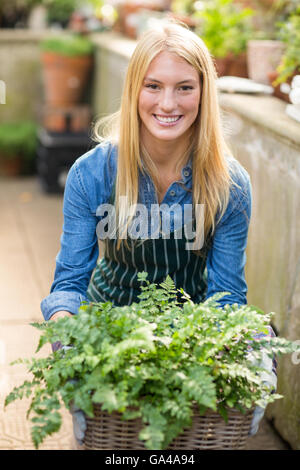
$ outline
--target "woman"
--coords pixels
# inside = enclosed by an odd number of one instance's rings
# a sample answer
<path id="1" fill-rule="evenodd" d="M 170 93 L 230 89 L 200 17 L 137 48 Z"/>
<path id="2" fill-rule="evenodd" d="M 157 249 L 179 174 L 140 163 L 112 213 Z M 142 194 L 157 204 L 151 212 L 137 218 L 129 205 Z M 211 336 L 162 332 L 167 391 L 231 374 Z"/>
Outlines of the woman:
<path id="1" fill-rule="evenodd" d="M 111 136 L 98 146 L 76 161 L 69 173 L 64 195 L 64 226 L 51 293 L 42 303 L 42 310 L 46 320 L 68 314 L 76 314 L 82 300 L 111 300 L 118 306 L 136 300 L 138 292 L 137 272 L 145 270 L 152 281 L 159 282 L 169 273 L 179 287 L 183 287 L 197 302 L 219 291 L 231 292 L 220 303 L 246 303 L 246 285 L 244 276 L 245 252 L 251 208 L 251 192 L 249 176 L 239 163 L 229 155 L 222 134 L 215 81 L 215 69 L 209 53 L 200 38 L 182 26 L 170 24 L 160 29 L 146 33 L 139 43 L 130 62 L 124 88 L 120 112 L 113 117 L 114 141 Z M 99 207 L 114 201 L 122 228 L 131 208 L 135 203 L 141 203 L 150 211 L 152 205 L 163 203 L 162 220 L 168 216 L 166 206 L 179 205 L 184 211 L 184 205 L 203 204 L 204 210 L 203 229 L 206 242 L 199 253 L 185 249 L 186 239 L 174 237 L 172 230 L 169 238 L 150 238 L 142 243 L 135 243 L 129 238 L 107 239 L 105 255 L 90 278 L 98 257 L 97 229 L 101 220 Z"/>
<path id="2" fill-rule="evenodd" d="M 64 224 L 60 251 L 57 257 L 55 277 L 50 294 L 42 302 L 41 307 L 45 320 L 54 320 L 62 316 L 76 314 L 82 301 L 110 301 L 119 306 L 138 300 L 139 288 L 137 277 L 138 271 L 147 271 L 149 281 L 160 283 L 169 273 L 178 288 L 182 287 L 196 303 L 218 292 L 227 292 L 220 302 L 220 306 L 236 303 L 245 305 L 247 289 L 244 274 L 245 256 L 251 207 L 251 185 L 247 172 L 228 152 L 222 133 L 216 86 L 216 73 L 210 54 L 200 38 L 183 26 L 168 23 L 146 33 L 140 40 L 130 61 L 124 87 L 120 111 L 111 117 L 99 145 L 76 161 L 69 172 L 64 195 Z M 97 234 L 105 239 L 105 254 L 97 265 L 98 245 Z M 112 206 L 115 210 L 115 218 L 108 218 L 107 213 Z M 195 228 L 197 232 L 193 243 L 188 243 Z M 104 225 L 110 226 L 111 220 L 118 221 L 105 232 Z"/>

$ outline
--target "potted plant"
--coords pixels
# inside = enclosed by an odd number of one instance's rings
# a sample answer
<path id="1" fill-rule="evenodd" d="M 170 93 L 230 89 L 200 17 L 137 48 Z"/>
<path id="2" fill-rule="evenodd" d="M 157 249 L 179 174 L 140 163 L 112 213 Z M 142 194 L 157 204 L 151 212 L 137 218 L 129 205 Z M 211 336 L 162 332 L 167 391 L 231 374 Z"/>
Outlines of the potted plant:
<path id="1" fill-rule="evenodd" d="M 219 76 L 228 75 L 233 75 L 243 77 L 248 77 L 246 57 L 246 48 L 247 42 L 251 35 L 252 29 L 251 18 L 253 14 L 253 10 L 249 8 L 244 8 L 230 0 L 209 0 L 206 2 L 201 2 L 201 8 L 195 12 L 193 16 L 197 19 L 198 23 L 196 31 L 206 44 L 209 50 L 215 58 L 217 71 Z"/>
<path id="2" fill-rule="evenodd" d="M 235 0 L 235 2 L 252 8 L 255 13 L 253 17 L 253 33 L 247 44 L 247 62 L 249 78 L 259 83 L 269 85 L 269 74 L 274 71 L 280 62 L 284 47 L 283 43 L 278 36 L 278 22 L 285 22 L 291 11 L 295 10 L 295 6 L 299 3 L 298 0 Z"/>
<path id="3" fill-rule="evenodd" d="M 14 176 L 25 173 L 31 172 L 33 169 L 37 145 L 37 127 L 35 123 L 31 121 L 20 121 L 16 122 L 9 122 L 0 124 L 0 176 Z"/>
<path id="4" fill-rule="evenodd" d="M 41 42 L 43 71 L 43 75 L 45 94 L 45 100 L 47 105 L 55 107 L 64 107 L 71 106 L 80 102 L 89 74 L 92 65 L 93 53 L 93 45 L 91 41 L 88 37 L 75 34 L 71 34 L 48 37 Z"/>
<path id="5" fill-rule="evenodd" d="M 269 79 L 275 89 L 274 94 L 278 97 L 288 102 L 289 102 L 289 94 L 281 92 L 281 85 L 285 83 L 290 84 L 294 76 L 300 73 L 300 7 L 297 10 L 290 14 L 286 22 L 280 24 L 278 35 L 284 45 L 284 49 L 279 64 L 275 70 L 269 74 Z"/>
<path id="6" fill-rule="evenodd" d="M 269 75 L 277 66 L 280 62 L 284 47 L 283 42 L 265 35 L 258 32 L 253 39 L 249 40 L 247 44 L 247 61 L 249 78 L 256 82 L 269 85 Z"/>
<path id="7" fill-rule="evenodd" d="M 201 417 L 215 412 L 219 419 L 205 431 L 206 442 L 215 427 L 227 420 L 233 414 L 245 417 L 249 427 L 249 414 L 254 406 L 269 403 L 281 397 L 267 387 L 259 374 L 261 367 L 249 358 L 249 347 L 256 360 L 260 359 L 262 344 L 269 355 L 292 352 L 300 349 L 295 344 L 282 338 L 270 338 L 253 341 L 254 333 L 258 331 L 265 332 L 271 316 L 254 307 L 233 305 L 219 308 L 218 301 L 224 294 L 220 293 L 200 304 L 194 304 L 183 290 L 177 290 L 170 276 L 158 286 L 147 281 L 147 273 L 138 273 L 141 284 L 140 302 L 129 306 L 115 307 L 109 302 L 82 304 L 77 315 L 45 323 L 33 323 L 35 327 L 42 331 L 37 351 L 45 344 L 60 341 L 66 348 L 57 350 L 46 357 L 16 361 L 26 364 L 33 377 L 11 391 L 4 402 L 6 406 L 14 400 L 33 395 L 28 414 L 34 413 L 32 432 L 32 438 L 36 449 L 46 436 L 58 431 L 61 425 L 60 407 L 62 402 L 69 408 L 74 405 L 84 411 L 88 423 L 85 440 L 85 448 L 89 448 L 88 442 L 101 412 L 106 415 L 106 423 L 112 421 L 118 414 L 119 424 L 139 421 L 138 441 L 148 449 L 161 449 L 170 448 L 171 444 L 191 427 L 196 414 Z M 234 428 L 224 428 L 231 440 L 237 428 L 247 436 L 248 428 L 240 424 Z M 106 427 L 105 435 L 106 443 L 112 437 L 112 431 Z M 100 449 L 122 449 L 108 445 Z M 128 446 L 127 449 L 142 448 Z"/>

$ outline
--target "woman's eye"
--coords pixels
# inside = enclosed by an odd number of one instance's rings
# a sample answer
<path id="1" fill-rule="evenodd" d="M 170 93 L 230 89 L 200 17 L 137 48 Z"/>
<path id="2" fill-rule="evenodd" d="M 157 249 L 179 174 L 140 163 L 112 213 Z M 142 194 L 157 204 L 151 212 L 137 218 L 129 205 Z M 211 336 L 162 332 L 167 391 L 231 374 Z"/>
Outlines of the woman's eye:
<path id="1" fill-rule="evenodd" d="M 145 87 L 153 90 L 157 90 L 159 88 L 157 84 L 150 84 L 152 83 L 144 85 L 147 86 Z"/>
<path id="2" fill-rule="evenodd" d="M 156 91 L 160 89 L 160 86 L 158 84 L 154 83 L 149 83 L 145 84 L 145 87 L 151 90 L 152 90 Z M 183 85 L 178 88 L 179 91 L 183 91 L 184 92 L 193 90 L 193 86 L 189 85 Z"/>
<path id="3" fill-rule="evenodd" d="M 188 85 L 183 85 L 185 86 L 181 86 L 179 89 L 183 91 L 189 91 L 193 89 L 193 87 Z"/>

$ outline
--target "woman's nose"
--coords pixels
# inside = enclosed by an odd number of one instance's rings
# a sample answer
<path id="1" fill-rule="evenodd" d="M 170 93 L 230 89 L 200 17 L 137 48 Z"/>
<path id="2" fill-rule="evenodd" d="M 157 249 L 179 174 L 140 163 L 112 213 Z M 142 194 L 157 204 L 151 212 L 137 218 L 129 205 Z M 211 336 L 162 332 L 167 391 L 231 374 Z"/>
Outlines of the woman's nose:
<path id="1" fill-rule="evenodd" d="M 176 99 L 173 90 L 169 90 L 165 89 L 167 90 L 163 90 L 161 94 L 160 105 L 161 110 L 162 110 L 169 113 L 176 108 Z"/>

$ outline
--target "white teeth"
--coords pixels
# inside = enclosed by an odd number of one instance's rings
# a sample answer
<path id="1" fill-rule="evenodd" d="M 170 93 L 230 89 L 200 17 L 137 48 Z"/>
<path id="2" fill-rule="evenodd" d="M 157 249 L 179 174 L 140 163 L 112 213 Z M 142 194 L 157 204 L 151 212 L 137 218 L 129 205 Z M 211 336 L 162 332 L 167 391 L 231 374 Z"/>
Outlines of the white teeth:
<path id="1" fill-rule="evenodd" d="M 158 120 L 165 123 L 171 123 L 179 120 L 180 118 L 180 116 L 174 117 L 166 117 L 155 115 Z"/>

